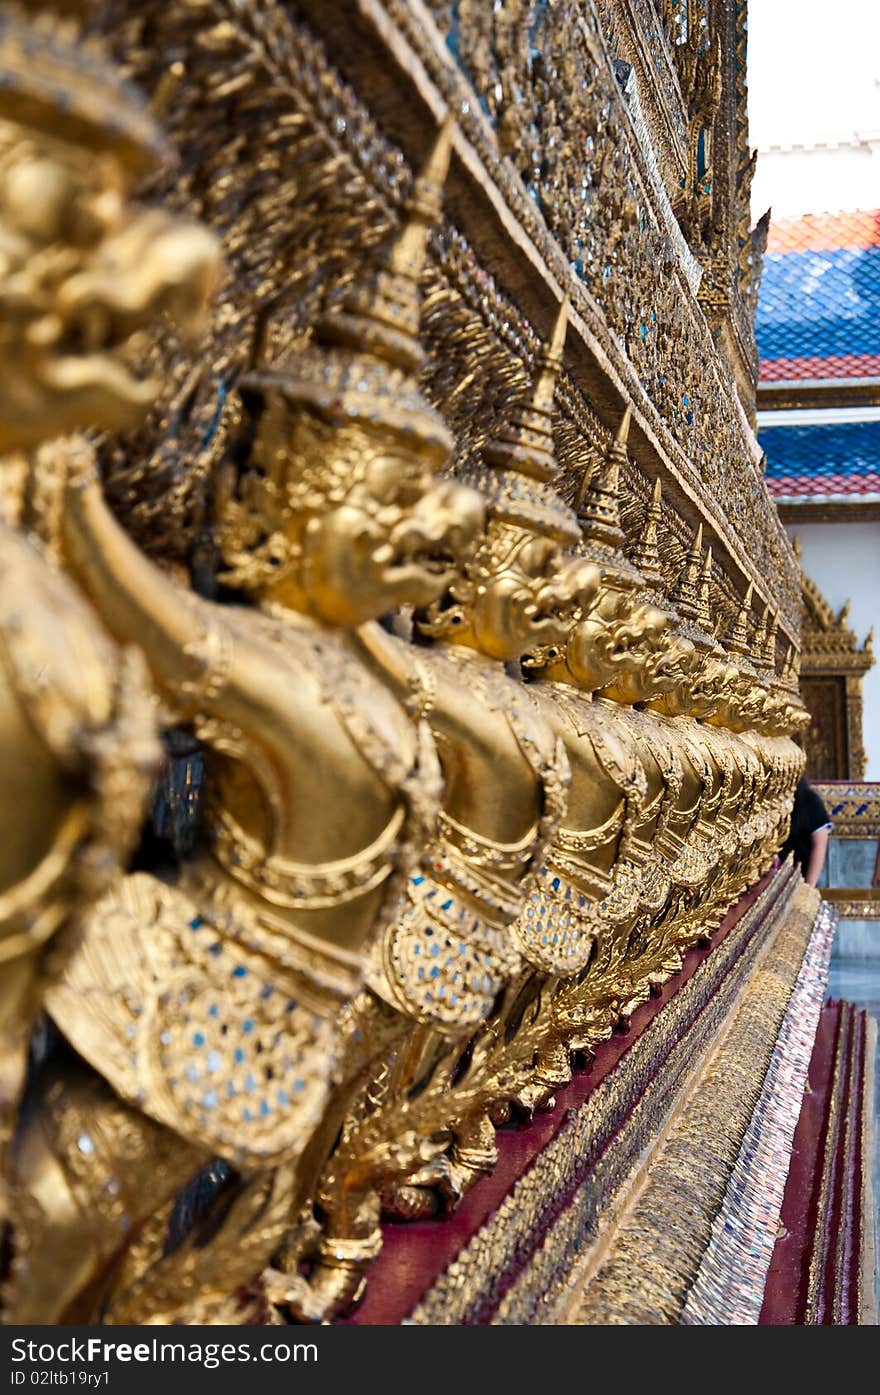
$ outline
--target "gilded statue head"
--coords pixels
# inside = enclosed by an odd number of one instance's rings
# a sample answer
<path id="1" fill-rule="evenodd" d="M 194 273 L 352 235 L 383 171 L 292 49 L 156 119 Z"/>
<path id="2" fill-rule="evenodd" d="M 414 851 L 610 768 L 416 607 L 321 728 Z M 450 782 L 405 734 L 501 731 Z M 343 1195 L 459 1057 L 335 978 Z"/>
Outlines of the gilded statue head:
<path id="1" fill-rule="evenodd" d="M 702 720 L 711 720 L 736 699 L 740 689 L 738 671 L 730 664 L 721 648 L 702 627 L 680 621 L 670 640 L 670 646 L 679 648 L 682 658 L 676 667 L 675 680 L 649 705 L 655 710 L 674 716 L 686 716 Z"/>
<path id="2" fill-rule="evenodd" d="M 0 450 L 30 449 L 44 440 L 88 425 L 123 430 L 137 424 L 156 397 L 159 384 L 136 378 L 124 352 L 133 333 L 164 311 L 184 327 L 193 328 L 216 281 L 219 263 L 218 243 L 206 229 L 158 210 L 137 209 L 130 196 L 134 183 L 169 159 L 169 152 L 142 99 L 93 46 L 77 42 L 46 20 L 26 25 L 13 10 L 0 16 L 0 340 L 3 363 L 0 378 Z"/>
<path id="3" fill-rule="evenodd" d="M 737 664 L 728 660 L 724 666 L 723 680 L 713 710 L 705 719 L 713 724 L 735 732 L 747 731 L 753 724 L 756 698 L 754 679 Z"/>
<path id="4" fill-rule="evenodd" d="M 787 734 L 797 739 L 804 734 L 811 724 L 811 715 L 803 704 L 802 699 L 789 704 L 787 716 Z"/>
<path id="5" fill-rule="evenodd" d="M 671 595 L 671 605 L 678 620 L 670 644 L 687 647 L 687 654 L 678 667 L 674 682 L 650 703 L 651 707 L 666 714 L 707 720 L 713 717 L 725 700 L 734 676 L 725 654 L 712 633 L 711 601 L 712 548 L 702 551 L 702 525 L 699 524 L 680 575 Z"/>
<path id="6" fill-rule="evenodd" d="M 480 545 L 438 603 L 416 619 L 422 636 L 444 639 L 470 647 L 496 660 L 511 661 L 540 646 L 562 645 L 574 618 L 595 591 L 599 579 L 595 569 L 585 569 L 581 559 L 565 552 L 580 537 L 575 515 L 556 494 L 553 483 L 557 471 L 551 431 L 554 388 L 562 358 L 568 308 L 563 301 L 550 342 L 540 358 L 534 384 L 475 460 L 461 474 L 486 498 L 487 526 Z"/>
<path id="7" fill-rule="evenodd" d="M 810 715 L 804 705 L 800 691 L 799 672 L 799 658 L 793 646 L 789 644 L 781 671 L 774 685 L 774 690 L 780 702 L 780 733 L 796 739 L 810 724 Z"/>
<path id="8" fill-rule="evenodd" d="M 476 492 L 434 477 L 436 469 L 452 446 L 440 418 L 429 436 L 430 409 L 420 404 L 426 417 L 422 434 L 398 432 L 390 423 L 338 419 L 298 400 L 299 383 L 292 389 L 287 374 L 267 374 L 248 380 L 241 391 L 255 432 L 244 471 L 238 473 L 234 463 L 221 481 L 218 497 L 218 522 L 225 569 L 221 579 L 262 599 L 270 599 L 328 624 L 353 627 L 403 604 L 428 606 L 446 591 L 483 524 L 483 503 Z M 405 383 L 395 401 L 400 409 Z M 394 387 L 393 373 L 384 376 Z"/>
<path id="9" fill-rule="evenodd" d="M 512 661 L 538 649 L 545 652 L 564 645 L 574 620 L 590 602 L 599 584 L 598 569 L 565 555 L 558 540 L 491 517 L 484 538 L 476 554 L 448 590 L 442 603 L 419 615 L 416 625 L 422 636 L 447 639 L 475 649 L 496 660 Z"/>
<path id="10" fill-rule="evenodd" d="M 682 715 L 704 720 L 712 718 L 724 704 L 735 683 L 735 672 L 725 659 L 717 654 L 703 649 L 691 641 L 686 641 L 692 644 L 693 658 L 685 675 L 657 705 L 659 710 L 665 711 L 672 715 Z"/>
<path id="11" fill-rule="evenodd" d="M 725 639 L 721 654 L 726 666 L 714 709 L 706 718 L 710 723 L 739 733 L 753 728 L 761 710 L 764 691 L 750 656 L 749 621 L 754 587 L 750 583 L 741 604 L 735 623 Z"/>
<path id="12" fill-rule="evenodd" d="M 809 715 L 804 707 L 797 687 L 792 686 L 790 669 L 787 661 L 781 673 L 770 675 L 762 689 L 764 695 L 760 713 L 755 725 L 757 730 L 771 736 L 791 736 L 803 729 L 809 724 Z"/>
<path id="13" fill-rule="evenodd" d="M 572 631 L 566 650 L 567 665 L 578 686 L 590 691 L 600 690 L 603 695 L 627 705 L 645 700 L 675 681 L 675 675 L 687 656 L 681 648 L 670 643 L 671 616 L 659 606 L 614 586 L 603 587 L 593 608 Z"/>
<path id="14" fill-rule="evenodd" d="M 722 686 L 715 710 L 708 719 L 738 733 L 752 730 L 765 735 L 782 735 L 788 731 L 792 699 L 797 700 L 796 684 L 792 690 L 787 664 L 780 675 L 776 674 L 776 646 L 777 620 L 767 605 L 762 620 L 751 635 L 751 610 L 754 586 L 750 583 L 742 601 L 734 624 L 725 638 L 724 649 L 730 669 L 729 677 Z"/>
<path id="15" fill-rule="evenodd" d="M 781 670 L 777 671 L 777 648 L 778 614 L 772 613 L 768 602 L 754 639 L 755 665 L 763 696 L 755 727 L 759 732 L 774 737 L 788 735 L 799 727 L 797 712 L 801 705 L 796 678 L 793 674 L 794 650 L 790 646 Z"/>
<path id="16" fill-rule="evenodd" d="M 588 460 L 575 506 L 583 537 L 578 552 L 599 567 L 602 580 L 593 604 L 571 630 L 564 655 L 568 674 L 583 690 L 594 691 L 627 705 L 644 701 L 673 686 L 691 658 L 690 645 L 672 639 L 676 617 L 660 595 L 663 580 L 656 555 L 656 535 L 660 504 L 659 481 L 648 511 L 645 530 L 634 561 L 628 559 L 620 517 L 620 473 L 626 461 L 631 412 L 627 408 L 611 446 L 594 469 Z"/>
<path id="17" fill-rule="evenodd" d="M 451 150 L 452 125 L 444 125 L 409 198 L 403 226 L 381 250 L 339 307 L 318 319 L 313 345 L 289 364 L 248 375 L 239 386 L 245 412 L 243 432 L 218 484 L 217 527 L 224 569 L 220 576 L 226 583 L 333 625 L 355 626 L 403 604 L 427 608 L 447 591 L 483 526 L 483 502 L 475 491 L 435 476 L 451 455 L 453 442 L 444 421 L 421 395 L 415 376 L 424 356 L 418 341 L 421 279 L 431 226 L 437 220 Z"/>

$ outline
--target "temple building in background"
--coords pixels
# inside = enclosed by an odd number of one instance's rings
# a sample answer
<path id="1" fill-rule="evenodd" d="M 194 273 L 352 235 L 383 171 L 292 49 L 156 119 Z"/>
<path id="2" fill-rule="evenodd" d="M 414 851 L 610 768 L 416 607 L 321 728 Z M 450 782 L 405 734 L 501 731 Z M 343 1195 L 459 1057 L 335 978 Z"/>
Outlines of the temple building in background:
<path id="1" fill-rule="evenodd" d="M 842 195 L 852 199 L 875 195 L 871 208 L 811 213 L 771 220 L 757 316 L 757 333 L 761 362 L 758 395 L 759 438 L 765 452 L 768 487 L 797 550 L 802 569 L 803 610 L 801 689 L 812 720 L 804 735 L 808 774 L 819 786 L 835 825 L 823 878 L 824 894 L 834 902 L 841 918 L 835 951 L 841 959 L 876 960 L 880 951 L 880 669 L 875 664 L 873 638 L 880 619 L 880 209 L 880 179 L 873 146 L 853 150 L 844 145 L 818 159 L 797 151 L 776 158 L 776 169 L 788 207 L 798 194 L 804 203 Z"/>
<path id="2" fill-rule="evenodd" d="M 761 362 L 758 401 L 759 438 L 766 455 L 766 480 L 788 530 L 798 540 L 805 579 L 805 614 L 810 634 L 801 659 L 802 689 L 815 720 L 807 735 L 808 771 L 813 780 L 880 778 L 880 670 L 872 671 L 871 637 L 880 609 L 880 212 L 874 211 L 812 214 L 770 222 L 756 325 Z M 822 608 L 816 590 L 828 603 Z"/>

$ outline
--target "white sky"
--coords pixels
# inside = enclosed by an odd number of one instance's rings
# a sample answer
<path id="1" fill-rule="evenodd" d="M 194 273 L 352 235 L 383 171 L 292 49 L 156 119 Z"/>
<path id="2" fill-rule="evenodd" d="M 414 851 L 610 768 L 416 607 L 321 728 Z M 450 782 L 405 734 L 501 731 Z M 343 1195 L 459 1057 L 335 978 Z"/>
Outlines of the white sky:
<path id="1" fill-rule="evenodd" d="M 880 0 L 748 0 L 748 62 L 750 139 L 752 147 L 822 143 L 858 135 L 880 135 Z"/>

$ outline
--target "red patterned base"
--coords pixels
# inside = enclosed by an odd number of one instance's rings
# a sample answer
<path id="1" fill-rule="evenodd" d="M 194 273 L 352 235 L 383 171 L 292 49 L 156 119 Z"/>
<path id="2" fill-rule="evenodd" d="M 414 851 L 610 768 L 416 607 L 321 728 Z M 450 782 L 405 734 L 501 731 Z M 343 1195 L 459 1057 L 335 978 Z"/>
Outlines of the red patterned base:
<path id="1" fill-rule="evenodd" d="M 792 1160 L 781 1212 L 780 1232 L 770 1265 L 760 1319 L 761 1325 L 855 1325 L 873 1320 L 873 1217 L 870 1197 L 872 1154 L 866 1140 L 871 1139 L 874 1031 L 870 1018 L 849 1003 L 829 1001 L 823 1009 L 809 1071 L 808 1086 L 795 1136 Z"/>
<path id="2" fill-rule="evenodd" d="M 681 972 L 665 984 L 660 994 L 634 1012 L 628 1029 L 600 1046 L 589 1068 L 575 1074 L 571 1084 L 557 1093 L 557 1107 L 550 1113 L 538 1114 L 524 1127 L 502 1129 L 497 1136 L 499 1159 L 493 1173 L 476 1184 L 450 1219 L 386 1224 L 383 1228 L 383 1248 L 370 1273 L 366 1296 L 359 1307 L 337 1322 L 359 1325 L 397 1325 L 407 1318 L 419 1301 L 493 1215 L 547 1147 L 583 1109 L 587 1100 L 608 1077 L 620 1069 L 633 1047 L 707 961 L 724 957 L 717 953 L 772 882 L 784 883 L 787 875 L 774 871 L 765 875 L 728 913 L 712 937 L 711 946 L 690 951 Z M 516 1268 L 498 1278 L 486 1300 L 485 1311 L 472 1311 L 466 1322 L 487 1322 L 507 1288 L 517 1278 Z M 558 1195 L 527 1246 L 531 1255 L 540 1245 L 549 1227 L 571 1199 L 571 1195 Z M 725 977 L 760 928 L 765 913 L 763 907 L 742 943 L 732 944 L 731 962 L 721 977 Z M 716 990 L 712 974 L 703 972 L 707 995 L 696 994 L 695 1012 L 700 1013 Z M 664 1038 L 663 1055 L 675 1045 L 675 1035 L 665 1033 L 657 1022 L 658 1038 Z M 517 1256 L 520 1265 L 529 1261 L 525 1251 Z M 579 1174 L 572 1179 L 572 1189 L 583 1181 Z M 583 1159 L 585 1168 L 598 1159 Z"/>

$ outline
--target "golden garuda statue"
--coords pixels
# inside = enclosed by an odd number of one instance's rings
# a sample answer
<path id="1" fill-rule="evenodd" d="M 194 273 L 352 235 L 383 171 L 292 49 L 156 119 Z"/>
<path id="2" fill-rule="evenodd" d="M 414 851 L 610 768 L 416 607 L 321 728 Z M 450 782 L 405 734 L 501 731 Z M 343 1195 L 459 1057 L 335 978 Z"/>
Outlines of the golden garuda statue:
<path id="1" fill-rule="evenodd" d="M 57 565 L 64 474 L 77 449 L 56 439 L 78 428 L 128 429 L 141 420 L 157 393 L 158 382 L 136 377 L 128 361 L 131 338 L 160 313 L 191 332 L 217 276 L 218 242 L 205 228 L 158 209 L 140 209 L 130 200 L 133 186 L 172 155 L 142 100 L 94 47 L 71 44 L 65 31 L 7 8 L 0 18 L 0 314 L 3 369 L 0 405 L 4 521 L 0 526 L 0 562 L 5 580 L 0 615 L 0 735 L 3 809 L 8 825 L 0 858 L 0 1128 L 5 1149 L 13 1132 L 34 1016 L 73 947 L 83 918 L 118 873 L 139 835 L 160 753 L 155 707 L 142 654 L 134 646 L 116 643 L 81 591 Z"/>
<path id="2" fill-rule="evenodd" d="M 733 586 L 694 518 L 668 554 L 660 481 L 632 506 L 633 405 L 623 405 L 613 437 L 564 412 L 569 295 L 544 306 L 545 342 L 529 347 L 506 325 L 509 363 L 489 425 L 461 420 L 468 380 L 437 372 L 437 246 L 451 264 L 467 255 L 441 228 L 444 186 L 458 136 L 451 117 L 437 119 L 427 155 L 385 236 L 349 253 L 346 277 L 306 329 L 263 335 L 260 352 L 223 387 L 228 407 L 204 511 L 211 584 L 142 546 L 111 505 L 100 462 L 155 439 L 168 393 L 154 372 L 164 335 L 196 364 L 204 354 L 212 297 L 257 294 L 228 269 L 215 234 L 157 191 L 175 157 L 152 112 L 99 46 L 58 22 L 12 8 L 0 15 L 0 569 L 0 814 L 0 1144 L 10 1261 L 1 1292 L 8 1322 L 330 1322 L 360 1299 L 387 1220 L 445 1215 L 497 1162 L 496 1128 L 552 1106 L 579 1053 L 589 1055 L 670 979 L 774 858 L 802 766 L 795 650 L 777 667 L 780 618 L 770 605 L 753 633 L 752 586 Z M 185 855 L 162 860 L 144 837 L 168 732 L 184 732 L 203 757 L 200 824 Z M 151 468 L 146 457 L 129 479 L 133 507 Z M 199 38 L 221 52 L 231 33 L 219 23 Z"/>

